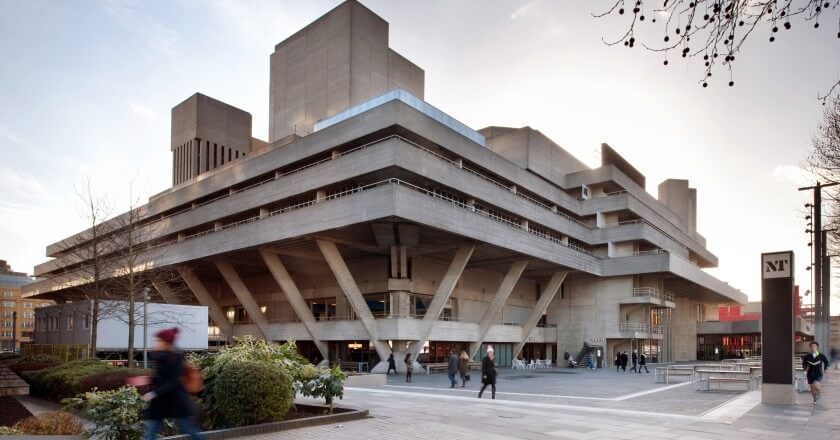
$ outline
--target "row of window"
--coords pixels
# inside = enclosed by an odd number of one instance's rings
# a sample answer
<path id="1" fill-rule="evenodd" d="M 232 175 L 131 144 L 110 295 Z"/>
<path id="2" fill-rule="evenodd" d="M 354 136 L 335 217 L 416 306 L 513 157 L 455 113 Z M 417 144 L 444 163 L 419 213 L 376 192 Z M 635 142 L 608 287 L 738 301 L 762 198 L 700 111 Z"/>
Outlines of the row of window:
<path id="1" fill-rule="evenodd" d="M 0 311 L 0 316 L 3 318 L 13 318 L 15 312 L 13 311 L 2 311 L 1 313 Z M 23 311 L 21 317 L 24 318 L 34 318 L 34 312 L 32 311 Z"/>
<path id="2" fill-rule="evenodd" d="M 16 306 L 16 302 L 14 301 L 2 301 L 2 307 L 7 308 L 15 308 Z M 33 307 L 33 303 L 31 302 L 24 302 L 23 305 L 24 308 L 31 308 Z"/>
<path id="3" fill-rule="evenodd" d="M 6 298 L 10 298 L 15 296 L 15 292 L 13 291 L 3 291 L 2 293 L 2 297 Z"/>
<path id="4" fill-rule="evenodd" d="M 60 324 L 60 316 L 50 316 L 48 317 L 43 317 L 38 319 L 38 325 L 37 327 L 39 331 L 58 331 Z M 71 315 L 65 316 L 65 318 L 67 331 L 74 331 L 75 317 Z M 90 326 L 91 314 L 85 314 L 82 324 L 84 329 L 88 329 Z"/>

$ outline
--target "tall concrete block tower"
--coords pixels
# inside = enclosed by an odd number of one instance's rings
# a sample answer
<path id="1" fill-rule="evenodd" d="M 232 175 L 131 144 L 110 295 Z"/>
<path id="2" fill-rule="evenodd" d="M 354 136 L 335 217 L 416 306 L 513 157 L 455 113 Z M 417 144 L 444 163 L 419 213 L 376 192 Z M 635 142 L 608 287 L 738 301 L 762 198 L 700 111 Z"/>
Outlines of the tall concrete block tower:
<path id="1" fill-rule="evenodd" d="M 293 134 L 304 136 L 311 132 L 315 123 L 390 90 L 399 87 L 422 99 L 424 95 L 424 71 L 389 47 L 389 24 L 356 0 L 348 0 L 277 45 L 270 59 L 269 143 Z"/>

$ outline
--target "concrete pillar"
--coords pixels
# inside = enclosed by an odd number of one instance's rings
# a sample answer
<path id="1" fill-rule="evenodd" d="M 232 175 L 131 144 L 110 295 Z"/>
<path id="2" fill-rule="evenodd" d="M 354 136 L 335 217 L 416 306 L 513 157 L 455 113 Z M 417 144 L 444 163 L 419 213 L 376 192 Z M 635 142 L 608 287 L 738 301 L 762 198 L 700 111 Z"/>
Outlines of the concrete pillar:
<path id="1" fill-rule="evenodd" d="M 229 262 L 219 260 L 214 263 L 223 277 L 256 326 L 260 334 L 263 339 L 269 339 L 269 324 L 267 319 L 250 291 L 239 276 L 235 269 Z"/>
<path id="2" fill-rule="evenodd" d="M 549 282 L 541 293 L 540 297 L 523 325 L 522 330 L 521 340 L 514 348 L 512 355 L 516 358 L 520 353 L 531 332 L 534 328 L 549 304 L 550 304 L 566 277 L 568 273 L 559 271 L 554 273 Z"/>
<path id="3" fill-rule="evenodd" d="M 368 333 L 381 360 L 379 364 L 370 371 L 381 373 L 384 368 L 387 372 L 387 358 L 391 351 L 387 343 L 377 339 L 376 324 L 375 320 L 355 281 L 337 247 L 334 243 L 323 240 L 315 240 L 345 296 L 352 306 L 357 316 L 362 322 Z"/>
<path id="4" fill-rule="evenodd" d="M 552 205 L 551 208 L 552 212 L 557 213 L 559 212 L 559 209 L 557 205 Z"/>
<path id="5" fill-rule="evenodd" d="M 335 308 L 336 314 L 336 319 L 341 320 L 349 320 L 353 319 L 352 312 L 352 307 L 345 296 L 339 295 L 336 298 L 336 304 Z"/>
<path id="6" fill-rule="evenodd" d="M 165 303 L 170 304 L 180 304 L 181 302 L 178 297 L 167 283 L 156 281 L 152 282 L 154 288 L 156 289 L 163 299 Z"/>
<path id="7" fill-rule="evenodd" d="M 340 152 L 336 150 L 332 150 L 331 155 L 331 159 L 337 159 L 339 156 L 340 158 Z"/>
<path id="8" fill-rule="evenodd" d="M 316 192 L 316 203 L 320 203 L 326 200 L 326 191 L 324 190 L 319 190 L 317 191 Z"/>
<path id="9" fill-rule="evenodd" d="M 269 213 L 269 212 L 268 208 L 260 208 L 259 212 L 259 216 L 261 219 L 267 217 Z"/>
<path id="10" fill-rule="evenodd" d="M 259 251 L 262 258 L 277 283 L 285 294 L 290 305 L 310 334 L 323 359 L 328 361 L 328 347 L 326 343 L 321 340 L 317 331 L 317 324 L 311 310 L 307 305 L 298 288 L 278 256 L 269 249 L 260 249 Z"/>
<path id="11" fill-rule="evenodd" d="M 177 236 L 177 241 L 180 242 L 184 241 L 186 236 L 185 235 L 184 233 L 178 233 Z"/>
<path id="12" fill-rule="evenodd" d="M 217 221 L 218 222 L 214 222 L 214 231 L 218 231 L 222 230 L 223 225 L 222 223 Z"/>
<path id="13" fill-rule="evenodd" d="M 411 294 L 405 291 L 394 291 L 390 293 L 390 313 L 392 317 L 407 317 L 411 310 L 410 304 Z"/>
<path id="14" fill-rule="evenodd" d="M 521 226 L 523 230 L 528 231 L 529 229 L 529 221 L 526 219 L 521 219 L 520 222 L 520 226 Z"/>
<path id="15" fill-rule="evenodd" d="M 409 276 L 408 272 L 407 251 L 406 246 L 402 245 L 399 248 L 400 272 L 399 278 L 408 278 Z"/>
<path id="16" fill-rule="evenodd" d="M 473 358 L 481 345 L 499 313 L 506 302 L 524 270 L 527 264 L 527 260 L 521 260 L 513 263 L 508 270 L 497 290 L 493 300 L 488 306 L 479 323 L 478 340 L 470 344 L 470 358 Z"/>
<path id="17" fill-rule="evenodd" d="M 459 168 L 463 168 L 463 160 L 460 158 L 458 158 L 454 160 L 454 162 L 455 166 Z"/>
<path id="18" fill-rule="evenodd" d="M 473 211 L 474 213 L 475 209 L 476 200 L 472 198 L 469 198 L 466 203 L 469 207 L 470 206 L 472 211 Z"/>
<path id="19" fill-rule="evenodd" d="M 277 170 L 274 175 L 275 180 L 278 179 L 283 176 L 283 173 L 281 171 Z"/>
<path id="20" fill-rule="evenodd" d="M 178 266 L 177 270 L 187 285 L 196 297 L 201 305 L 208 307 L 209 315 L 213 322 L 221 331 L 226 337 L 228 341 L 233 337 L 233 327 L 226 317 L 224 312 L 215 299 L 207 290 L 203 284 L 190 268 L 182 266 Z"/>
<path id="21" fill-rule="evenodd" d="M 439 316 L 449 298 L 466 266 L 475 248 L 474 244 L 461 245 L 456 252 L 454 257 L 441 280 L 434 296 L 424 316 L 420 329 L 421 339 L 413 342 L 409 349 L 412 355 L 412 359 L 416 359 L 422 348 L 424 341 L 427 341 L 434 327 L 439 321 Z"/>
<path id="22" fill-rule="evenodd" d="M 400 267 L 399 258 L 399 253 L 397 245 L 390 245 L 390 277 L 393 278 L 399 278 L 399 265 Z"/>

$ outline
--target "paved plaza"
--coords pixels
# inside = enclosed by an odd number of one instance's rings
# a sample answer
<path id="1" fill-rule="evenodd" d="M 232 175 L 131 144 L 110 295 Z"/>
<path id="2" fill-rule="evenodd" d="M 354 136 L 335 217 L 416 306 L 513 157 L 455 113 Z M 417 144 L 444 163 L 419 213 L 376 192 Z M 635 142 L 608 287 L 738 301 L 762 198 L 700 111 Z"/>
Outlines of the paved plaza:
<path id="1" fill-rule="evenodd" d="M 390 376 L 385 387 L 347 389 L 341 405 L 369 409 L 372 417 L 362 421 L 255 436 L 256 440 L 332 438 L 340 439 L 377 438 L 442 439 L 633 439 L 736 439 L 779 438 L 840 439 L 840 383 L 833 379 L 826 383 L 825 395 L 817 406 L 811 405 L 809 393 L 799 393 L 797 406 L 791 408 L 760 405 L 760 392 L 696 392 L 691 383 L 654 384 L 653 374 L 617 373 L 613 370 L 587 371 L 583 370 L 554 369 L 539 371 L 502 371 L 498 385 L 497 400 L 489 400 L 489 390 L 481 401 L 476 398 L 479 383 L 475 380 L 464 389 L 449 389 L 446 374 L 416 375 L 413 383 L 406 384 L 403 377 Z"/>

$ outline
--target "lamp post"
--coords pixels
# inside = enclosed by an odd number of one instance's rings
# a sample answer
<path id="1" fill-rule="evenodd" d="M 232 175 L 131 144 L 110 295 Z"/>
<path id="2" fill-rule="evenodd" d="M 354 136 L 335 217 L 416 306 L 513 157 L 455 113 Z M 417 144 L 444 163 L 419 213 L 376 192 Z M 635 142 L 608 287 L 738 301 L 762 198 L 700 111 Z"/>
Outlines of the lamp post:
<path id="1" fill-rule="evenodd" d="M 840 182 L 832 182 L 824 184 L 817 182 L 816 186 L 801 187 L 798 191 L 813 191 L 813 203 L 806 204 L 805 208 L 811 208 L 811 214 L 812 226 L 805 232 L 812 235 L 812 247 L 813 277 L 812 292 L 815 304 L 814 311 L 815 339 L 826 347 L 829 343 L 830 331 L 830 258 L 827 251 L 827 235 L 822 226 L 822 189 L 840 184 Z"/>
<path id="2" fill-rule="evenodd" d="M 149 299 L 149 293 L 150 289 L 146 287 L 142 290 L 143 296 L 143 338 L 143 363 L 144 369 L 148 369 L 148 347 L 147 343 L 148 335 L 148 315 L 147 306 Z"/>

